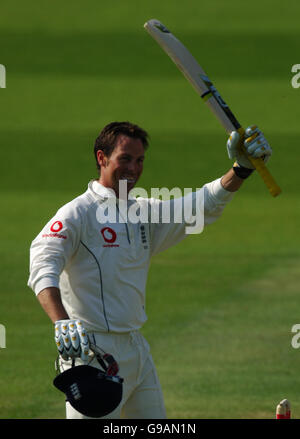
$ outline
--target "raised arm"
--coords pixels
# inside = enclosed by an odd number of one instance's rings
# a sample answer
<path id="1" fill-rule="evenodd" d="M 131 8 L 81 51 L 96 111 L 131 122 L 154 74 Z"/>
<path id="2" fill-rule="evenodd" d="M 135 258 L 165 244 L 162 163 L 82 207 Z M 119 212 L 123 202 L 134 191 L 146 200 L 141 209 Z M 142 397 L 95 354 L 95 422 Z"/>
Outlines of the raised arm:
<path id="1" fill-rule="evenodd" d="M 238 190 L 241 186 L 244 180 L 236 175 L 233 169 L 232 168 L 222 177 L 221 182 L 221 184 L 224 189 L 230 192 L 234 192 Z"/>

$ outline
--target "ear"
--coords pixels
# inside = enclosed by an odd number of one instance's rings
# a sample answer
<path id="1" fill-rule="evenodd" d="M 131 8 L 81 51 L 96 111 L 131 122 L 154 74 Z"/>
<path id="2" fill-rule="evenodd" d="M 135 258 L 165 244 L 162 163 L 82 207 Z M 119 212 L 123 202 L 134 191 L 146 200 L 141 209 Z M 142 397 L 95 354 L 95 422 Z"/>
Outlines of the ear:
<path id="1" fill-rule="evenodd" d="M 106 156 L 102 150 L 98 150 L 97 153 L 97 159 L 98 163 L 100 166 L 101 167 L 106 167 L 108 162 L 108 160 Z"/>

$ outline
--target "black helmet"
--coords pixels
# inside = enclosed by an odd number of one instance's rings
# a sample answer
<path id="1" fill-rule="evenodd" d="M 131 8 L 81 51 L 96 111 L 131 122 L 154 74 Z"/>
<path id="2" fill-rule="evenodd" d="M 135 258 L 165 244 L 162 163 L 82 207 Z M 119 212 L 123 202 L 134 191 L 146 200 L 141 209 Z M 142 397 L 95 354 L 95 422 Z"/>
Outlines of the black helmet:
<path id="1" fill-rule="evenodd" d="M 84 415 L 90 417 L 99 418 L 105 416 L 113 411 L 121 402 L 123 390 L 123 379 L 117 375 L 113 376 L 106 373 L 97 368 L 87 365 L 80 365 L 71 368 L 56 376 L 53 382 L 54 386 L 66 394 L 66 399 L 72 406 L 75 409 Z"/>

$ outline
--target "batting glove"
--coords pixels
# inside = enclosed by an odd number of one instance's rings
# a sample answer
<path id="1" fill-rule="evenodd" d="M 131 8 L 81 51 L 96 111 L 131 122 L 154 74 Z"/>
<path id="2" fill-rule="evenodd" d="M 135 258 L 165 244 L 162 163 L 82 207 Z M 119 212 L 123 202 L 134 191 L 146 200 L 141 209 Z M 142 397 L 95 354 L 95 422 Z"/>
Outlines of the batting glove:
<path id="1" fill-rule="evenodd" d="M 243 144 L 246 150 L 245 152 L 241 149 L 240 144 L 240 135 L 237 131 L 233 131 L 230 136 L 227 142 L 227 149 L 228 155 L 230 159 L 236 159 L 237 164 L 242 167 L 254 170 L 255 168 L 247 157 L 248 155 L 254 158 L 262 158 L 266 164 L 272 154 L 272 150 L 269 144 L 261 131 L 257 128 L 258 127 L 254 125 L 249 127 L 245 131 L 245 136 L 243 142 Z"/>
<path id="2" fill-rule="evenodd" d="M 84 328 L 80 320 L 73 320 L 68 319 L 64 320 L 59 320 L 55 322 L 55 340 L 59 353 L 64 360 L 68 360 L 70 358 L 74 358 L 79 357 L 85 362 L 87 361 L 89 352 L 89 342 L 86 330 Z"/>

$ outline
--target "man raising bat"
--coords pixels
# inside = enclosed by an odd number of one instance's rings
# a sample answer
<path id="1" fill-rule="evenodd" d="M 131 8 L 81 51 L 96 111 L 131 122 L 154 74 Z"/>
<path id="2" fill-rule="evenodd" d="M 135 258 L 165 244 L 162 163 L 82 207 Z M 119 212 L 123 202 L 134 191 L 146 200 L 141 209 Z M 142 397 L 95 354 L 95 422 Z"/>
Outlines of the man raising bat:
<path id="1" fill-rule="evenodd" d="M 97 179 L 90 181 L 87 191 L 59 209 L 32 243 L 30 253 L 30 275 L 28 283 L 35 293 L 40 304 L 55 326 L 54 338 L 58 349 L 60 372 L 67 371 L 72 367 L 87 364 L 96 368 L 100 367 L 93 353 L 104 351 L 111 354 L 116 361 L 120 375 L 124 380 L 122 402 L 104 418 L 158 419 L 166 417 L 162 392 L 150 351 L 149 345 L 139 331 L 147 319 L 145 308 L 145 293 L 149 265 L 151 257 L 186 238 L 186 222 L 176 223 L 172 214 L 169 222 L 139 223 L 121 221 L 120 215 L 115 221 L 100 223 L 98 214 L 108 200 L 118 206 L 126 199 L 131 206 L 141 208 L 146 205 L 153 205 L 163 210 L 166 201 L 150 198 L 133 198 L 129 191 L 134 188 L 143 172 L 145 154 L 148 143 L 146 131 L 131 122 L 112 122 L 103 129 L 97 138 L 94 147 L 94 154 L 99 174 Z M 236 160 L 232 168 L 220 178 L 204 185 L 200 191 L 193 192 L 186 200 L 193 205 L 198 192 L 202 191 L 204 210 L 204 227 L 220 217 L 224 208 L 245 180 L 252 173 L 253 167 L 247 156 L 269 158 L 272 152 L 268 143 L 256 126 L 246 129 L 244 142 L 246 155 L 238 149 L 240 135 L 234 130 L 227 143 L 229 157 Z M 77 410 L 67 400 L 66 415 L 68 419 L 88 417 Z M 122 182 L 126 182 L 128 191 L 121 196 L 119 189 Z M 80 392 L 76 391 L 75 397 L 80 399 Z M 179 203 L 173 199 L 170 204 Z"/>

